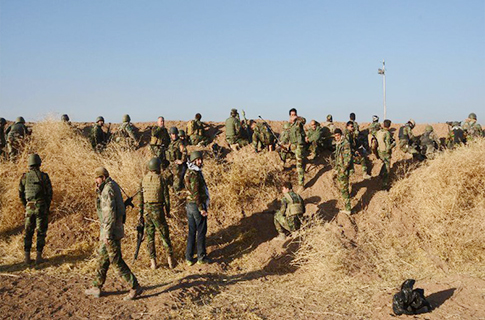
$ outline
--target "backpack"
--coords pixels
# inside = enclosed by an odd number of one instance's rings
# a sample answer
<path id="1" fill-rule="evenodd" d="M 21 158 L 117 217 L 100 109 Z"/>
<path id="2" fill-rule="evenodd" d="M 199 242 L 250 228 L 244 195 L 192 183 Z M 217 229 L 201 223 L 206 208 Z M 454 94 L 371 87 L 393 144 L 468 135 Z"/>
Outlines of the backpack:
<path id="1" fill-rule="evenodd" d="M 305 210 L 303 202 L 299 203 L 293 201 L 293 199 L 288 192 L 287 194 L 286 192 L 285 197 L 288 201 L 288 207 L 286 212 L 287 216 L 292 216 L 304 214 Z"/>
<path id="2" fill-rule="evenodd" d="M 403 127 L 400 127 L 398 134 L 399 140 L 407 140 L 409 139 L 407 134 L 404 133 L 405 126 L 401 126 Z"/>
<path id="3" fill-rule="evenodd" d="M 187 125 L 186 132 L 187 136 L 190 136 L 196 133 L 195 130 L 196 125 L 196 121 L 195 120 L 191 120 Z"/>

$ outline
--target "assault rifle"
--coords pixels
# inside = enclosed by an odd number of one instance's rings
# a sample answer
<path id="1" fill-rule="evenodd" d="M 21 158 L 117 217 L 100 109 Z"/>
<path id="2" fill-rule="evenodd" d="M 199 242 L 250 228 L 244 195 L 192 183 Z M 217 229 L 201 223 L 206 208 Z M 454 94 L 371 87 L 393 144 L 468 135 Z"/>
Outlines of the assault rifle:
<path id="1" fill-rule="evenodd" d="M 288 151 L 288 148 L 281 143 L 277 136 L 271 128 L 266 120 L 264 120 L 259 114 L 258 117 L 259 118 L 263 121 L 263 125 L 265 125 L 265 126 L 271 134 L 275 139 L 277 145 L 286 152 Z"/>
<path id="2" fill-rule="evenodd" d="M 144 219 L 142 214 L 140 214 L 139 222 L 138 223 L 136 228 L 137 232 L 137 243 L 134 255 L 134 262 L 137 260 L 140 248 L 142 243 L 144 239 Z"/>

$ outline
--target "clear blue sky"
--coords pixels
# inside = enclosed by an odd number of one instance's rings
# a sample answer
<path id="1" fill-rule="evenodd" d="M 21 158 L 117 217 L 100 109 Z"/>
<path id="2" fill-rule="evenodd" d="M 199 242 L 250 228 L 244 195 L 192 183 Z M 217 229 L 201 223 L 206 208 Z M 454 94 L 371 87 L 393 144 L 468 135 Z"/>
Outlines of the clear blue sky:
<path id="1" fill-rule="evenodd" d="M 197 112 L 201 112 L 204 120 L 222 121 L 227 117 L 231 108 L 245 109 L 248 117 L 262 116 L 271 119 L 286 119 L 290 108 L 295 106 L 304 117 L 322 120 L 331 112 L 336 121 L 347 120 L 349 112 L 356 112 L 358 122 L 368 122 L 374 113 L 382 117 L 382 78 L 376 71 L 386 59 L 388 117 L 395 122 L 403 122 L 411 117 L 420 122 L 439 122 L 463 119 L 472 111 L 477 112 L 480 123 L 485 124 L 485 1 L 400 1 L 255 1 L 118 1 L 0 0 L 0 116 L 10 119 L 22 114 L 28 121 L 39 119 L 48 114 L 68 113 L 73 121 L 90 121 L 103 114 L 108 122 L 119 122 L 123 113 L 129 113 L 134 121 L 154 121 L 160 114 L 169 119 L 189 120 Z"/>

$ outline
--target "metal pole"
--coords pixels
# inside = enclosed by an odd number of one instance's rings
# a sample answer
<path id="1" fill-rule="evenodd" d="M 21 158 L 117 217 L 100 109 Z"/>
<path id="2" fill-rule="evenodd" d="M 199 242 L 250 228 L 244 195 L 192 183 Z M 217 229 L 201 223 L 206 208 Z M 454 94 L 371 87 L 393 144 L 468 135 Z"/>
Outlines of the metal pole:
<path id="1" fill-rule="evenodd" d="M 386 112 L 387 114 L 386 105 L 386 81 L 385 66 L 385 62 L 383 59 L 383 97 L 384 115 L 384 119 L 387 119 Z"/>

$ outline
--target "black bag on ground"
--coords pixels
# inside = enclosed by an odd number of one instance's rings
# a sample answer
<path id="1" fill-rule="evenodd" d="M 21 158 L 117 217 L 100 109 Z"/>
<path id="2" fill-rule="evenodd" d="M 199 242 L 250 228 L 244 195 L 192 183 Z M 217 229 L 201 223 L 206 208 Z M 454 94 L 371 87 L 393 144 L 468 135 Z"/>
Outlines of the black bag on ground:
<path id="1" fill-rule="evenodd" d="M 415 279 L 407 279 L 401 286 L 401 291 L 397 293 L 393 296 L 393 312 L 397 315 L 405 314 L 410 315 L 424 313 L 431 311 L 431 306 L 424 296 L 424 289 L 412 289 L 415 283 Z"/>

